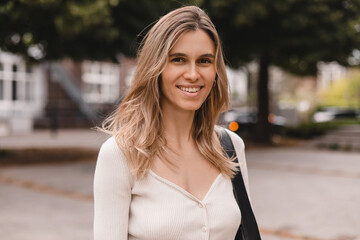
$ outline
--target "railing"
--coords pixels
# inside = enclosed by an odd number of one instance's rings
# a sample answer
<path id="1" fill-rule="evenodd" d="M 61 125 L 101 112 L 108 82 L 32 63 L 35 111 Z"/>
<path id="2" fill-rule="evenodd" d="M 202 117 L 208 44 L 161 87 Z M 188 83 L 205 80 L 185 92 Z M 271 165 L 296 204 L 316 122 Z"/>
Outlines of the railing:
<path id="1" fill-rule="evenodd" d="M 94 122 L 99 122 L 100 118 L 99 117 L 92 107 L 91 107 L 89 103 L 85 102 L 82 95 L 80 87 L 76 84 L 76 79 L 63 67 L 58 63 L 50 63 L 49 67 L 51 75 L 55 81 L 57 81 L 64 89 L 69 95 L 69 96 L 77 105 L 83 114 L 90 120 Z"/>

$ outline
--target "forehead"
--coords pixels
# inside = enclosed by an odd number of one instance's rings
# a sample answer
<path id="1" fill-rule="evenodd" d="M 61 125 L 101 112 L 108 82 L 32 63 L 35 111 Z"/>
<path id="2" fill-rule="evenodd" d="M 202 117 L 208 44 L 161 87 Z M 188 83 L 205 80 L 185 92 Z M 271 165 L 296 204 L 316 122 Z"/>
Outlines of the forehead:
<path id="1" fill-rule="evenodd" d="M 211 54 L 215 55 L 215 45 L 213 41 L 208 34 L 203 30 L 193 30 L 182 33 L 179 37 L 170 51 L 169 54 L 178 53 L 176 52 L 188 54 L 193 53 L 198 53 L 205 54 L 203 53 Z"/>

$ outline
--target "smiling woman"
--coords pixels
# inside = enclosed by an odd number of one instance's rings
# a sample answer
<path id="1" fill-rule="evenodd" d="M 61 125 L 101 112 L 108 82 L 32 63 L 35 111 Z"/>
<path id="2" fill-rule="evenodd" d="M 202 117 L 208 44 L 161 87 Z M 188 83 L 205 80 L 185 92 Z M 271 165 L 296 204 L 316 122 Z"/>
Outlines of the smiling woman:
<path id="1" fill-rule="evenodd" d="M 103 123 L 103 130 L 112 136 L 102 145 L 99 153 L 94 182 L 95 209 L 94 230 L 95 240 L 112 239 L 168 240 L 175 239 L 209 239 L 213 240 L 234 239 L 241 221 L 241 214 L 233 193 L 232 180 L 239 166 L 247 189 L 248 183 L 243 141 L 235 133 L 228 132 L 234 145 L 238 160 L 238 164 L 232 162 L 221 146 L 215 124 L 220 113 L 229 107 L 229 89 L 219 37 L 213 24 L 204 11 L 194 5 L 174 10 L 161 18 L 148 32 L 139 50 L 137 67 L 130 91 L 115 113 Z"/>
<path id="2" fill-rule="evenodd" d="M 199 109 L 208 96 L 213 86 L 216 75 L 216 71 L 214 62 L 215 56 L 215 48 L 214 43 L 206 32 L 202 30 L 193 30 L 183 34 L 170 51 L 168 61 L 161 75 L 161 91 L 163 96 L 161 100 L 162 112 L 167 111 L 166 115 L 173 115 L 171 111 L 190 111 L 192 116 L 195 110 Z"/>

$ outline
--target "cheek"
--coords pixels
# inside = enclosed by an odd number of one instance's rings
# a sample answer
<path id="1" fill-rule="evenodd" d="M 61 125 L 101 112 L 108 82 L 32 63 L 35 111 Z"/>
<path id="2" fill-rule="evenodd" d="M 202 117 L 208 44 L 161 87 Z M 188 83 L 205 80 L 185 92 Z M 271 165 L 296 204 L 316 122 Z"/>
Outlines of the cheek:
<path id="1" fill-rule="evenodd" d="M 163 95 L 168 96 L 170 94 L 171 96 L 171 93 L 168 92 L 171 91 L 171 82 L 167 75 L 166 74 L 164 75 L 162 74 L 160 79 L 159 80 L 159 86 L 160 94 Z"/>
<path id="2" fill-rule="evenodd" d="M 206 97 L 210 97 L 208 96 L 212 93 L 210 92 L 213 91 L 213 87 L 211 82 L 211 86 L 207 89 Z"/>
<path id="3" fill-rule="evenodd" d="M 173 78 L 173 71 L 170 69 L 172 68 L 166 67 L 163 71 L 160 76 L 160 79 L 161 85 L 165 87 L 171 83 Z"/>
<path id="4" fill-rule="evenodd" d="M 206 72 L 207 80 L 213 82 L 215 80 L 216 76 L 216 70 L 214 65 L 213 67 Z"/>
<path id="5" fill-rule="evenodd" d="M 212 88 L 213 85 L 216 78 L 216 72 L 214 71 L 215 72 L 208 73 L 206 77 L 207 84 Z"/>
<path id="6" fill-rule="evenodd" d="M 207 92 L 208 90 L 207 95 L 211 95 L 210 94 L 214 87 L 213 87 L 215 79 L 216 79 L 216 73 L 215 71 L 211 73 L 210 73 L 207 78 L 208 84 L 209 88 L 208 86 Z M 218 79 L 216 83 L 217 84 L 219 84 Z"/>

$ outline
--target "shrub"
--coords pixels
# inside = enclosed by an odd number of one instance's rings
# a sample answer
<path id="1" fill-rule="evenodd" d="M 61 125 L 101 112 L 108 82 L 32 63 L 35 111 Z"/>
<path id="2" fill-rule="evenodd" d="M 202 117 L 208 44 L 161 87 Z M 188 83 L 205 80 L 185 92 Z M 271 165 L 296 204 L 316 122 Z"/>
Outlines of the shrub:
<path id="1" fill-rule="evenodd" d="M 334 121 L 326 122 L 315 123 L 313 122 L 304 122 L 294 127 L 285 127 L 283 131 L 284 135 L 288 137 L 290 137 L 306 139 L 312 138 L 316 136 L 322 135 L 331 130 L 333 130 L 345 125 L 358 124 L 360 124 L 360 120 L 356 119 L 339 119 Z"/>

